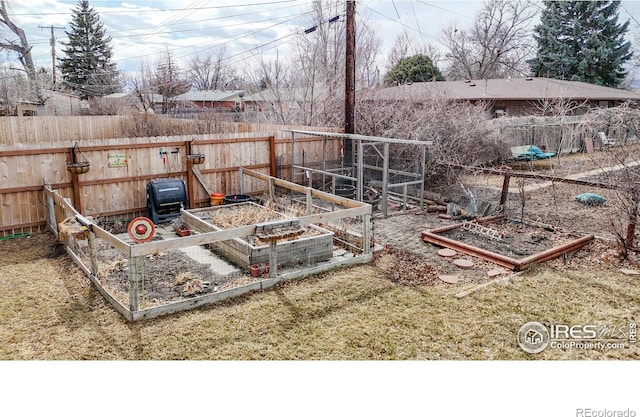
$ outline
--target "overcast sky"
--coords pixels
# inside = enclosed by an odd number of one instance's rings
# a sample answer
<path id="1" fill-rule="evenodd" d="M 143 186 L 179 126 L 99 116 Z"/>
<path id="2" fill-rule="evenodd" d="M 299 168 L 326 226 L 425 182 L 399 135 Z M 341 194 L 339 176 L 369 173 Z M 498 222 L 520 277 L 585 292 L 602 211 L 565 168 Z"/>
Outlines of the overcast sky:
<path id="1" fill-rule="evenodd" d="M 275 1 L 243 0 L 178 0 L 150 1 L 90 0 L 90 4 L 98 13 L 113 41 L 114 60 L 121 71 L 137 71 L 143 61 L 153 65 L 167 48 L 179 62 L 186 62 L 193 56 L 225 46 L 229 64 L 239 67 L 245 66 L 259 53 L 287 53 L 287 43 L 294 35 L 312 26 L 310 0 L 279 0 Z M 362 0 L 357 2 L 357 12 L 382 39 L 383 47 L 380 59 L 382 64 L 396 36 L 404 31 L 418 40 L 438 46 L 439 33 L 443 25 L 455 21 L 464 27 L 469 25 L 482 1 Z M 20 27 L 24 29 L 33 48 L 32 53 L 37 66 L 51 67 L 50 27 L 54 25 L 58 58 L 61 54 L 60 41 L 66 40 L 65 30 L 69 30 L 69 22 L 78 1 L 56 0 L 8 0 L 11 18 Z M 632 30 L 640 30 L 640 1 L 624 1 L 621 13 L 623 19 L 630 20 Z M 1 60 L 17 67 L 15 56 L 4 54 Z"/>

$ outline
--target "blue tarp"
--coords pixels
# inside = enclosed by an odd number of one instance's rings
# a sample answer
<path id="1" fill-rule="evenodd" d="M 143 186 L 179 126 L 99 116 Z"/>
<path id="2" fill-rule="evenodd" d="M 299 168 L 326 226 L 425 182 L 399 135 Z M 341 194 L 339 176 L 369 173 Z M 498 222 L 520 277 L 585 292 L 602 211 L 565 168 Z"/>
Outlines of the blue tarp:
<path id="1" fill-rule="evenodd" d="M 575 199 L 580 202 L 587 205 L 598 206 L 604 204 L 607 200 L 603 197 L 597 194 L 593 193 L 584 193 L 576 196 Z"/>
<path id="2" fill-rule="evenodd" d="M 514 157 L 517 160 L 530 160 L 547 159 L 556 156 L 556 152 L 545 152 L 536 146 L 531 145 L 527 150 L 520 154 Z"/>

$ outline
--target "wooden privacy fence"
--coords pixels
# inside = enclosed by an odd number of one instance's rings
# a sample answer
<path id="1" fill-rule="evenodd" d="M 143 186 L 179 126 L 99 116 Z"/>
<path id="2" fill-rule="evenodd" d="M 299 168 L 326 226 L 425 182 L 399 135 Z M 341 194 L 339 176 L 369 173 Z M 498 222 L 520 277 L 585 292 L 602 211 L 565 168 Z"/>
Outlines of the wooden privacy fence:
<path id="1" fill-rule="evenodd" d="M 151 120 L 136 121 L 141 115 L 122 115 L 120 116 L 73 116 L 0 117 L 0 145 L 42 144 L 46 143 L 57 144 L 70 141 L 87 141 L 101 139 L 112 139 L 126 137 L 127 125 L 139 123 L 145 124 L 154 123 L 164 126 L 166 122 L 171 126 L 185 130 L 179 133 L 235 134 L 240 133 L 246 134 L 261 133 L 265 136 L 272 135 L 281 138 L 279 132 L 289 129 L 308 129 L 309 127 L 290 125 L 278 125 L 255 123 L 236 123 L 213 119 L 209 120 L 189 120 L 170 118 L 162 118 L 152 115 L 147 115 Z M 337 131 L 334 129 L 326 129 L 330 131 Z"/>
<path id="2" fill-rule="evenodd" d="M 146 210 L 146 184 L 154 178 L 178 178 L 186 181 L 190 207 L 209 205 L 210 193 L 236 194 L 241 192 L 237 172 L 239 167 L 246 167 L 267 174 L 289 178 L 291 159 L 290 133 L 269 135 L 253 134 L 201 135 L 143 138 L 125 138 L 74 142 L 25 144 L 0 147 L 0 231 L 1 235 L 38 230 L 45 224 L 43 189 L 45 184 L 58 191 L 62 196 L 70 198 L 75 208 L 85 216 L 101 217 L 137 214 Z M 322 137 L 296 138 L 295 154 L 298 161 L 303 153 L 308 160 L 320 160 L 324 158 L 340 161 L 341 139 L 330 140 L 323 148 Z M 67 164 L 75 160 L 79 163 L 88 162 L 90 166 L 88 172 L 78 174 L 67 171 Z M 253 194 L 265 191 L 256 183 L 245 187 L 244 193 Z M 205 159 L 200 163 L 189 155 L 201 156 Z"/>

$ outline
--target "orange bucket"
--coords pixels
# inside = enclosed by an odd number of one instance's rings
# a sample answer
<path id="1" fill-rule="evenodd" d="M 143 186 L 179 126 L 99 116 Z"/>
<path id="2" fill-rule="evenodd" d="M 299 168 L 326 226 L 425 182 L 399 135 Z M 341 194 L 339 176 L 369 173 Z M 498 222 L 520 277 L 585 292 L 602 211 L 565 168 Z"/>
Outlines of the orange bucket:
<path id="1" fill-rule="evenodd" d="M 211 192 L 210 197 L 211 206 L 217 206 L 222 204 L 224 199 L 224 194 L 220 193 L 212 193 Z"/>

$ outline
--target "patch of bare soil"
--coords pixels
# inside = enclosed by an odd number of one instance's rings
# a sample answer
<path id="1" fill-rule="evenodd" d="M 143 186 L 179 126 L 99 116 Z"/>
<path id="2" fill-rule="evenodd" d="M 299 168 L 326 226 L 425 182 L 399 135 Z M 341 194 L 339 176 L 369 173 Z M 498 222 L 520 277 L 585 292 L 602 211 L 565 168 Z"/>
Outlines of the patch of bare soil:
<path id="1" fill-rule="evenodd" d="M 201 264 L 178 251 L 168 251 L 145 259 L 144 272 L 144 282 L 143 286 L 145 299 L 153 303 L 176 301 L 192 296 L 211 292 L 218 283 L 214 280 L 209 267 Z M 108 254 L 104 255 L 100 254 L 99 262 L 104 265 L 101 269 L 100 280 L 105 286 L 115 288 L 117 292 L 128 293 L 129 289 L 129 266 L 127 262 L 122 260 L 114 259 Z"/>
<path id="2" fill-rule="evenodd" d="M 482 225 L 482 229 L 475 231 L 462 228 L 453 229 L 439 234 L 444 237 L 496 253 L 518 259 L 535 254 L 569 242 L 578 238 L 568 233 L 547 228 L 538 227 L 511 220 L 506 220 Z"/>
<path id="3" fill-rule="evenodd" d="M 140 286 L 140 290 L 144 297 L 145 308 L 183 300 L 196 296 L 237 287 L 261 279 L 245 275 L 239 272 L 222 276 L 213 271 L 210 266 L 196 261 L 180 250 L 169 250 L 151 255 L 147 255 L 144 259 L 144 265 L 140 267 L 140 271 L 144 273 L 144 282 Z M 123 303 L 128 303 L 129 281 L 129 263 L 119 251 L 102 241 L 98 240 L 99 244 L 98 256 L 99 280 L 104 287 Z M 85 251 L 80 250 L 80 256 L 85 264 L 89 266 L 89 259 Z"/>

